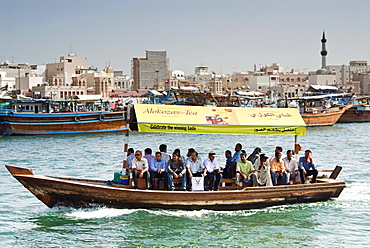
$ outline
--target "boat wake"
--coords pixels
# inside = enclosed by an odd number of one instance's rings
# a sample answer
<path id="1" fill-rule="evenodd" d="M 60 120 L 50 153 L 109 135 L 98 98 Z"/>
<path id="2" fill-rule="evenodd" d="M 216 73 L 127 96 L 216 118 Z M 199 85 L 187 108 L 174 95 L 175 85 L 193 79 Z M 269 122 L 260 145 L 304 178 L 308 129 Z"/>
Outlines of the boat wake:
<path id="1" fill-rule="evenodd" d="M 343 202 L 365 202 L 369 203 L 370 201 L 370 183 L 362 182 L 360 183 L 352 183 L 346 186 L 348 187 L 344 189 L 342 193 L 338 199 L 338 201 Z"/>
<path id="2" fill-rule="evenodd" d="M 139 215 L 145 214 L 158 216 L 169 217 L 173 217 L 193 219 L 200 219 L 198 218 L 207 219 L 212 219 L 220 217 L 246 217 L 261 214 L 276 214 L 300 211 L 309 208 L 316 208 L 321 206 L 326 203 L 306 203 L 304 204 L 299 204 L 276 206 L 259 209 L 229 211 L 200 210 L 191 211 L 189 210 L 169 210 L 157 209 L 153 210 L 143 209 L 117 209 L 105 207 L 100 207 L 85 209 L 75 209 L 69 208 L 69 212 L 65 214 L 67 218 L 76 219 L 93 219 L 108 218 L 123 217 L 136 214 Z"/>
<path id="3" fill-rule="evenodd" d="M 135 212 L 140 210 L 124 209 L 115 209 L 102 207 L 97 209 L 96 208 L 75 210 L 70 213 L 67 213 L 66 216 L 70 218 L 77 219 L 92 219 L 107 218 L 111 218 L 121 216 L 130 215 Z"/>

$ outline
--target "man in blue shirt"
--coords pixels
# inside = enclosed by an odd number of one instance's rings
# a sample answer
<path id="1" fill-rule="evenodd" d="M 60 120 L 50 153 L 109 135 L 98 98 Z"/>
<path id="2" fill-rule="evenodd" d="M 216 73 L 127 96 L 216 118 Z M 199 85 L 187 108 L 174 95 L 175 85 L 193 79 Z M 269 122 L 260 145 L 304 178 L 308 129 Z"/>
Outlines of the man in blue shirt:
<path id="1" fill-rule="evenodd" d="M 152 155 L 152 149 L 150 148 L 146 148 L 144 151 L 145 155 L 142 157 L 146 158 L 149 164 L 150 167 L 150 165 L 152 160 L 155 159 L 155 156 Z"/>
<path id="2" fill-rule="evenodd" d="M 228 176 L 229 176 L 234 179 L 236 171 L 236 166 L 237 162 L 241 160 L 240 156 L 242 148 L 242 145 L 239 143 L 238 142 L 235 146 L 235 152 L 231 159 L 230 166 L 228 166 L 227 171 Z"/>
<path id="3" fill-rule="evenodd" d="M 300 157 L 299 161 L 298 168 L 300 172 L 301 182 L 304 183 L 305 183 L 305 177 L 308 176 L 313 176 L 311 183 L 316 183 L 316 180 L 318 172 L 312 158 L 312 154 L 311 150 L 307 150 L 305 151 L 305 155 L 304 157 Z"/>
<path id="4" fill-rule="evenodd" d="M 150 163 L 150 168 L 149 166 L 151 185 L 152 189 L 160 188 L 155 186 L 155 178 L 163 178 L 164 180 L 164 189 L 167 190 L 168 188 L 168 184 L 167 169 L 167 165 L 166 161 L 162 158 L 162 154 L 161 152 L 157 152 L 155 153 L 155 157 Z"/>

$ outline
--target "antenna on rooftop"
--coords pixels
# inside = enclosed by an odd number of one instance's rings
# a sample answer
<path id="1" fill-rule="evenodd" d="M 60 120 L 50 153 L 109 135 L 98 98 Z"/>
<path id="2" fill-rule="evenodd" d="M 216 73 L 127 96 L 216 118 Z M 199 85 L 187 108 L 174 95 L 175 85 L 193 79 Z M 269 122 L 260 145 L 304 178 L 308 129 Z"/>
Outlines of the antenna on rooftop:
<path id="1" fill-rule="evenodd" d="M 73 45 L 71 44 L 67 47 L 69 47 L 69 54 L 73 54 Z"/>

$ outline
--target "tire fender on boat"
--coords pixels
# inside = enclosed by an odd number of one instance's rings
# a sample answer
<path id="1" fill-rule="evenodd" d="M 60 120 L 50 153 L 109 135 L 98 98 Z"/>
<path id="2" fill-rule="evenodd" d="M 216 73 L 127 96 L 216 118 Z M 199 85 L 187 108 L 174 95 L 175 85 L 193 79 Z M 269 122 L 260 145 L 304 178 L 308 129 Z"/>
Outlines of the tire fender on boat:
<path id="1" fill-rule="evenodd" d="M 363 115 L 363 112 L 358 110 L 356 110 L 356 114 L 360 116 Z"/>
<path id="2" fill-rule="evenodd" d="M 13 111 L 9 111 L 6 113 L 8 116 L 12 116 L 10 117 L 14 116 L 14 112 Z"/>
<path id="3" fill-rule="evenodd" d="M 99 119 L 100 121 L 104 121 L 105 119 L 105 118 L 104 114 L 100 114 Z"/>
<path id="4" fill-rule="evenodd" d="M 75 116 L 74 119 L 77 123 L 78 122 L 81 120 L 80 116 Z"/>

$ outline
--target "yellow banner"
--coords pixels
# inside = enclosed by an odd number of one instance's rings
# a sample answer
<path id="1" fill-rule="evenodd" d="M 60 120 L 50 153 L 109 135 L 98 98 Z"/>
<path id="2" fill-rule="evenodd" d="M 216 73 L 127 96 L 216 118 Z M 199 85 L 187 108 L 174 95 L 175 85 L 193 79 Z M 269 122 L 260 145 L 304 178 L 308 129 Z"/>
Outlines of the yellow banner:
<path id="1" fill-rule="evenodd" d="M 250 108 L 228 107 L 205 107 L 197 106 L 167 105 L 136 104 L 135 109 L 139 130 L 141 132 L 162 132 L 185 133 L 204 133 L 227 134 L 262 134 L 305 135 L 306 131 L 306 126 L 297 109 L 291 108 Z"/>

